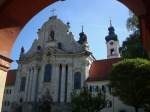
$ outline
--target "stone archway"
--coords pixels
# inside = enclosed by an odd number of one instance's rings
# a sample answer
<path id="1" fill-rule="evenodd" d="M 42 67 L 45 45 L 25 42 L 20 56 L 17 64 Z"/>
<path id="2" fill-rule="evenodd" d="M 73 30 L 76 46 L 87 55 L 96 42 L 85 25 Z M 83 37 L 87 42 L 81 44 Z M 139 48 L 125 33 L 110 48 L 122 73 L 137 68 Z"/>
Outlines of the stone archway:
<path id="1" fill-rule="evenodd" d="M 13 60 L 9 59 L 11 52 L 12 47 L 17 37 L 17 36 L 26 23 L 35 15 L 41 10 L 47 6 L 57 1 L 65 1 L 63 0 L 0 0 L 0 73 L 2 81 L 0 79 L 0 85 L 1 89 L 0 94 L 0 107 L 1 109 L 1 105 L 4 88 L 5 85 L 6 73 L 9 68 L 9 66 L 12 61 Z M 130 9 L 138 16 L 140 17 L 141 29 L 142 38 L 144 45 L 145 48 L 149 54 L 150 55 L 150 11 L 149 12 L 150 6 L 150 0 L 117 0 L 122 3 Z"/>

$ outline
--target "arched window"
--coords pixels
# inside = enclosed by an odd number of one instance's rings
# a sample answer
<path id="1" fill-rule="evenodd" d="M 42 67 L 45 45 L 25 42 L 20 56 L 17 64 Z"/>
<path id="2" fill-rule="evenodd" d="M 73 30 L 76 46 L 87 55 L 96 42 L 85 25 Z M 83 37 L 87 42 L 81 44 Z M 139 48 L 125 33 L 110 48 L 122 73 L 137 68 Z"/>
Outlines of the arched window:
<path id="1" fill-rule="evenodd" d="M 53 30 L 50 32 L 51 40 L 53 41 L 55 36 L 55 32 Z"/>
<path id="2" fill-rule="evenodd" d="M 113 47 L 110 51 L 112 56 L 113 55 L 115 54 L 115 51 Z"/>
<path id="3" fill-rule="evenodd" d="M 92 92 L 92 86 L 90 84 L 89 91 Z"/>
<path id="4" fill-rule="evenodd" d="M 25 90 L 26 78 L 27 77 L 22 77 L 21 80 L 20 88 L 20 92 L 26 91 Z"/>
<path id="5" fill-rule="evenodd" d="M 45 67 L 44 78 L 44 82 L 50 82 L 51 81 L 52 69 L 52 65 L 51 64 L 47 64 Z"/>
<path id="6" fill-rule="evenodd" d="M 62 43 L 59 42 L 58 44 L 58 48 L 61 49 L 62 49 Z"/>
<path id="7" fill-rule="evenodd" d="M 74 75 L 74 89 L 81 89 L 81 73 L 80 72 L 76 72 Z"/>
<path id="8" fill-rule="evenodd" d="M 99 87 L 97 86 L 95 86 L 95 92 L 98 92 L 99 91 Z"/>

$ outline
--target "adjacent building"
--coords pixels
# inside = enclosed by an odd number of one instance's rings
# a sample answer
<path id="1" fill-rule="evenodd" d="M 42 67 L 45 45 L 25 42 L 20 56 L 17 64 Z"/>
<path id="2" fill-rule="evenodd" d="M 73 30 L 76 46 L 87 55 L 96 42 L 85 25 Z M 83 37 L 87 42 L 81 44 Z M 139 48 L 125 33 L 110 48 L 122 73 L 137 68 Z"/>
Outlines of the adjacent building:
<path id="1" fill-rule="evenodd" d="M 10 70 L 9 72 L 8 70 L 6 81 L 4 93 L 3 100 L 2 112 L 11 112 L 12 106 L 13 103 L 15 99 L 14 100 L 14 96 L 15 90 L 14 92 L 15 88 L 14 90 L 16 78 L 17 70 Z"/>
<path id="2" fill-rule="evenodd" d="M 96 94 L 100 91 L 104 93 L 106 95 L 107 103 L 106 107 L 100 112 L 135 112 L 134 108 L 130 106 L 125 105 L 121 100 L 117 97 L 112 96 L 111 93 L 112 89 L 109 86 L 109 82 L 108 77 L 110 70 L 111 72 L 112 65 L 120 61 L 121 61 L 119 50 L 119 41 L 117 35 L 115 34 L 115 30 L 110 21 L 110 27 L 108 29 L 108 35 L 105 37 L 107 49 L 107 59 L 99 60 L 94 60 L 92 64 L 89 71 L 89 76 L 86 82 L 87 85 L 89 89 L 92 94 Z M 143 112 L 142 108 L 140 111 L 141 112 Z"/>

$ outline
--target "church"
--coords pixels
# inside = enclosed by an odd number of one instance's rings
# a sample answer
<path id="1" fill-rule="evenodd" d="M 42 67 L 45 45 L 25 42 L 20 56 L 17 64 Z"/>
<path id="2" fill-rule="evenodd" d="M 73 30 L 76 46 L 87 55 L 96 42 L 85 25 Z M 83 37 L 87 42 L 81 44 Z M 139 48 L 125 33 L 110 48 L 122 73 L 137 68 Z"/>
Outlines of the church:
<path id="1" fill-rule="evenodd" d="M 7 75 L 5 91 L 4 95 L 3 102 L 2 112 L 12 112 L 12 104 L 20 106 L 20 112 L 32 112 L 34 108 L 33 108 L 37 101 L 38 103 L 42 97 L 48 93 L 49 93 L 56 107 L 55 106 L 54 112 L 67 112 L 62 110 L 61 106 L 70 103 L 71 99 L 71 93 L 74 91 L 78 91 L 85 86 L 88 86 L 89 90 L 95 93 L 98 89 L 105 88 L 107 91 L 107 86 L 109 82 L 107 79 L 108 74 L 113 64 L 121 60 L 119 52 L 119 41 L 115 32 L 114 28 L 110 23 L 110 27 L 108 28 L 109 34 L 105 37 L 107 49 L 107 59 L 101 60 L 96 60 L 93 55 L 89 48 L 88 40 L 86 35 L 82 29 L 81 33 L 79 35 L 79 39 L 77 42 L 74 38 L 74 36 L 70 30 L 70 26 L 69 23 L 64 24 L 61 20 L 56 17 L 58 16 L 51 16 L 48 21 L 44 23 L 42 27 L 38 31 L 38 39 L 35 39 L 30 49 L 26 52 L 23 47 L 21 48 L 20 57 L 18 61 L 17 60 L 18 66 L 18 70 L 10 70 Z M 109 100 L 108 104 L 109 106 L 105 108 L 102 112 L 134 112 L 132 108 L 125 105 L 117 98 L 115 98 L 108 93 L 107 94 Z M 56 109 L 60 108 L 60 110 Z"/>
<path id="2" fill-rule="evenodd" d="M 71 94 L 73 90 L 77 90 L 81 89 L 84 85 L 86 79 L 88 78 L 89 74 L 90 65 L 95 59 L 91 52 L 89 51 L 89 47 L 86 34 L 82 31 L 79 35 L 80 36 L 78 41 L 75 41 L 73 34 L 69 30 L 69 23 L 65 24 L 59 19 L 55 16 L 51 16 L 48 21 L 44 23 L 42 27 L 38 31 L 38 39 L 35 39 L 29 51 L 25 52 L 24 48 L 22 46 L 19 60 L 17 61 L 18 65 L 14 90 L 15 91 L 14 96 L 14 102 L 18 103 L 23 104 L 23 108 L 28 109 L 36 102 L 38 102 L 41 97 L 49 91 L 51 97 L 53 102 L 58 103 L 67 103 L 71 101 Z M 30 110 L 25 110 L 28 111 Z"/>

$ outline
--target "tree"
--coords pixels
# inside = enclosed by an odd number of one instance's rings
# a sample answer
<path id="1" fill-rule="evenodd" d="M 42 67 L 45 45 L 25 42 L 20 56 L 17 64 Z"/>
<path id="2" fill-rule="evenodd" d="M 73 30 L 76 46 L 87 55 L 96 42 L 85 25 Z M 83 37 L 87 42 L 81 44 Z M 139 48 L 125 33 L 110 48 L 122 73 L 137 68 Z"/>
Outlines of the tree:
<path id="1" fill-rule="evenodd" d="M 148 55 L 145 50 L 143 46 L 141 37 L 140 32 L 140 26 L 138 17 L 136 16 L 132 13 L 130 13 L 130 16 L 127 21 L 127 28 L 131 33 L 128 38 L 124 41 L 123 42 L 122 47 L 120 47 L 120 52 L 122 57 L 125 58 L 144 58 L 148 59 Z"/>
<path id="2" fill-rule="evenodd" d="M 129 19 L 128 17 L 126 25 L 128 30 L 129 31 L 133 32 L 140 31 L 140 26 L 139 19 L 136 15 L 131 12 L 129 14 Z"/>
<path id="3" fill-rule="evenodd" d="M 43 95 L 39 102 L 39 112 L 51 112 L 52 99 L 50 95 L 49 90 L 47 90 L 45 95 Z"/>
<path id="4" fill-rule="evenodd" d="M 98 112 L 104 108 L 106 104 L 106 100 L 105 95 L 99 92 L 97 95 L 93 95 L 88 91 L 89 90 L 85 88 L 83 89 L 78 93 L 79 92 L 73 92 L 72 97 L 71 106 L 72 104 L 72 112 Z"/>
<path id="5" fill-rule="evenodd" d="M 112 94 L 115 96 L 117 96 L 126 104 L 134 107 L 136 112 L 138 112 L 139 107 L 140 108 L 145 108 L 143 107 L 149 103 L 146 101 L 150 101 L 150 96 L 149 98 L 150 92 L 150 62 L 146 60 L 142 59 L 126 59 L 122 61 L 117 63 L 118 64 L 113 65 L 112 69 L 109 75 L 110 85 L 113 91 Z"/>
<path id="6" fill-rule="evenodd" d="M 17 102 L 13 102 L 11 105 L 11 112 L 22 112 L 20 110 L 20 106 Z"/>
<path id="7" fill-rule="evenodd" d="M 132 33 L 134 34 L 130 34 L 130 35 L 123 43 L 121 48 L 120 46 L 120 52 L 122 57 L 125 58 L 144 58 L 148 59 L 148 55 L 145 50 L 142 44 L 139 32 L 137 31 L 137 32 Z"/>

